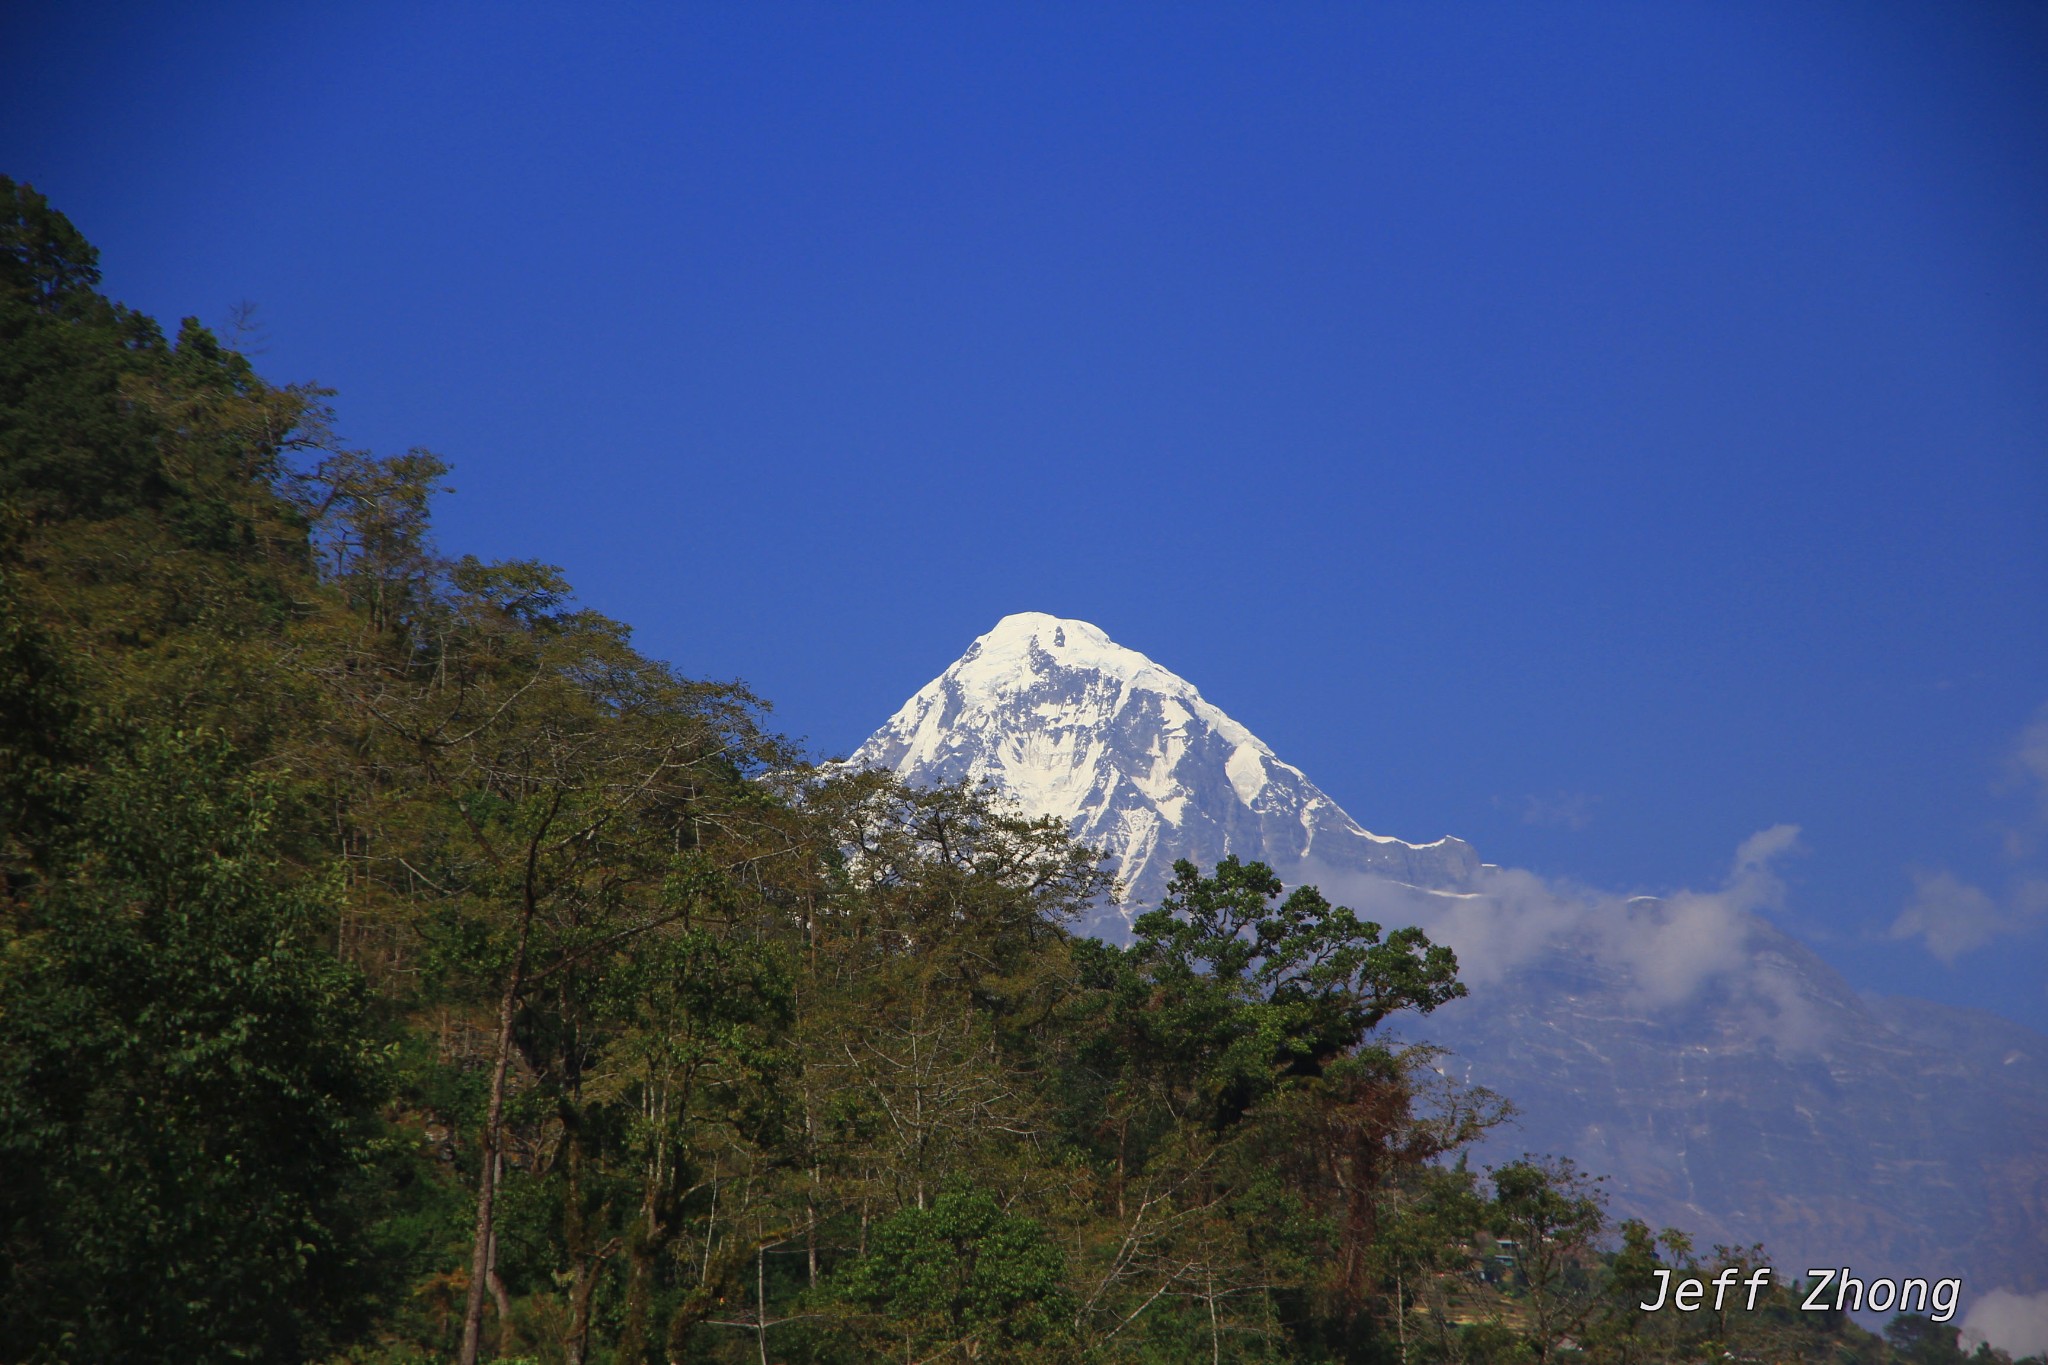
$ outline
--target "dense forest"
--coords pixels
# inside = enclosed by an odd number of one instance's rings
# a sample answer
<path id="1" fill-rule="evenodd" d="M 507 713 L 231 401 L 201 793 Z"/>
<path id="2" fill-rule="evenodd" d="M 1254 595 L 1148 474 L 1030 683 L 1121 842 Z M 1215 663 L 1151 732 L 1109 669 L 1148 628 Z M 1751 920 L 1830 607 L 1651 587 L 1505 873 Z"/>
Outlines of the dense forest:
<path id="1" fill-rule="evenodd" d="M 1376 926 L 1255 864 L 1186 865 L 1122 947 L 1070 933 L 1080 911 L 1115 890 L 1092 852 L 974 789 L 919 790 L 806 763 L 744 685 L 688 679 L 635 651 L 627 626 L 579 606 L 558 568 L 442 556 L 430 517 L 447 465 L 426 451 L 379 457 L 340 442 L 326 390 L 266 383 L 239 352 L 190 319 L 175 334 L 102 295 L 94 249 L 31 188 L 0 178 L 0 1362 L 642 1362 L 1069 1361 L 1585 1362 L 1962 1360 L 1953 1326 L 1905 1314 L 1881 1338 L 1775 1288 L 1751 1311 L 1641 1312 L 1662 1268 L 1697 1280 L 1768 1257 L 1608 1219 L 1597 1178 L 1541 1156 L 1482 1172 L 1461 1155 L 1510 1105 L 1448 1081 L 1434 1051 L 1381 1042 L 1379 1024 L 1462 996 L 1454 956 L 1413 929 Z"/>

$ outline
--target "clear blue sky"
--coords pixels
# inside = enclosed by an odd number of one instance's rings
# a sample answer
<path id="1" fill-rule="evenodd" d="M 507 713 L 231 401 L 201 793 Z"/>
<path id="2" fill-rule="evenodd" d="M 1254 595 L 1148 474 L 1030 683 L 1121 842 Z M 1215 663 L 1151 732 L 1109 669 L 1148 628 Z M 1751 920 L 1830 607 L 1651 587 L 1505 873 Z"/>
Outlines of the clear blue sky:
<path id="1" fill-rule="evenodd" d="M 449 551 L 546 559 L 688 673 L 750 680 L 818 753 L 845 752 L 1000 615 L 1025 608 L 1083 617 L 1190 678 L 1379 832 L 1469 837 L 1489 859 L 1624 890 L 1713 885 L 1744 836 L 1782 821 L 1805 828 L 1785 921 L 1866 988 L 1978 1002 L 2048 1026 L 2048 916 L 2027 898 L 2048 872 L 2048 801 L 2014 754 L 2048 692 L 2048 15 L 2042 4 L 1127 5 L 81 5 L 0 18 L 0 171 L 35 183 L 102 248 L 108 292 L 168 320 L 258 304 L 266 375 L 336 386 L 345 433 L 383 452 L 424 444 L 457 466 L 441 532 Z M 1946 963 L 1886 932 L 1914 895 L 1916 870 L 1942 906 L 2006 931 Z"/>

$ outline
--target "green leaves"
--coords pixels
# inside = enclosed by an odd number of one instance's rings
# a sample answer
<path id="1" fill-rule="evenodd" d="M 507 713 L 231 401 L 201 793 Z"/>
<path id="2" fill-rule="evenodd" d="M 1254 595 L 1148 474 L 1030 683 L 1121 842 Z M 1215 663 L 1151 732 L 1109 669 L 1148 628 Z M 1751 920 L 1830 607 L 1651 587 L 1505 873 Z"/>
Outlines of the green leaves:
<path id="1" fill-rule="evenodd" d="M 1329 902 L 1315 886 L 1299 887 L 1277 906 L 1270 905 L 1284 887 L 1263 863 L 1243 864 L 1233 855 L 1222 860 L 1208 878 L 1187 861 L 1178 862 L 1164 903 L 1135 923 L 1138 958 L 1181 976 L 1205 974 L 1225 986 L 1276 1002 L 1313 1001 L 1339 1007 L 1354 1042 L 1388 1014 L 1407 1007 L 1425 1013 L 1467 992 L 1455 979 L 1456 959 L 1448 948 L 1432 945 L 1419 929 L 1404 927 L 1382 941 L 1381 927 Z"/>
<path id="2" fill-rule="evenodd" d="M 1356 1047 L 1386 1015 L 1407 1007 L 1425 1013 L 1465 993 L 1450 949 L 1430 943 L 1420 929 L 1402 928 L 1383 938 L 1381 927 L 1329 902 L 1315 887 L 1299 887 L 1275 906 L 1283 885 L 1265 864 L 1243 862 L 1226 857 L 1207 878 L 1188 861 L 1178 862 L 1164 903 L 1134 921 L 1135 942 L 1124 956 L 1126 1027 L 1143 1036 L 1144 1048 L 1183 1089 L 1195 1090 L 1218 1126 L 1232 1122 L 1288 1076 L 1313 1076 Z"/>
<path id="3" fill-rule="evenodd" d="M 1039 1222 L 1005 1212 L 987 1191 L 969 1188 L 938 1195 L 929 1208 L 905 1208 L 872 1229 L 868 1253 L 851 1264 L 837 1280 L 844 1299 L 884 1314 L 888 1325 L 881 1342 L 904 1332 L 917 1359 L 955 1350 L 962 1358 L 992 1360 L 1045 1360 L 1047 1348 L 1062 1339 L 1071 1309 L 1064 1289 L 1064 1259 Z"/>
<path id="4" fill-rule="evenodd" d="M 90 1361 L 299 1359 L 361 1309 L 370 1282 L 361 1263 L 363 1173 L 379 1131 L 373 1110 L 383 1092 L 381 1055 L 370 1042 L 361 980 L 311 938 L 331 887 L 282 883 L 270 854 L 271 807 L 263 787 L 237 774 L 234 757 L 208 736 L 152 736 L 90 787 L 68 877 L 38 895 L 0 940 L 0 1167 L 10 1172 L 0 1191 L 0 1357 Z"/>
<path id="5" fill-rule="evenodd" d="M 51 209 L 46 198 L 29 186 L 0 175 L 0 289 L 51 309 L 80 294 L 89 293 L 99 282 L 98 253 L 61 213 Z"/>

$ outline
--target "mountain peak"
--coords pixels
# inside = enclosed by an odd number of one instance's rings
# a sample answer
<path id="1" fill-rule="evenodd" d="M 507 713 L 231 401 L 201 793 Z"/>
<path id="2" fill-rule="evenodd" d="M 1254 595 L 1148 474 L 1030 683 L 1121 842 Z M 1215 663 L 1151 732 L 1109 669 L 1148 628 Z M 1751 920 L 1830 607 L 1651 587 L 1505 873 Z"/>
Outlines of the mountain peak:
<path id="1" fill-rule="evenodd" d="M 1194 686 L 1140 652 L 1118 644 L 1094 623 L 1036 612 L 1022 612 L 1004 616 L 991 630 L 976 639 L 949 672 L 992 688 L 1015 688 L 1054 669 L 1084 669 L 1133 686 L 1195 698 L 1201 695 Z"/>
<path id="2" fill-rule="evenodd" d="M 940 675 L 921 689 L 849 759 L 852 766 L 885 768 L 912 782 L 988 782 L 1035 815 L 1054 815 L 1066 821 L 1078 839 L 1107 851 L 1137 907 L 1157 899 L 1179 857 L 1208 865 L 1229 854 L 1268 862 L 1284 879 L 1309 880 L 1317 869 L 1366 871 L 1425 886 L 1463 885 L 1477 864 L 1468 846 L 1454 839 L 1419 846 L 1369 833 L 1247 728 L 1205 699 L 1193 684 L 1086 621 L 1026 611 L 1004 617 Z"/>

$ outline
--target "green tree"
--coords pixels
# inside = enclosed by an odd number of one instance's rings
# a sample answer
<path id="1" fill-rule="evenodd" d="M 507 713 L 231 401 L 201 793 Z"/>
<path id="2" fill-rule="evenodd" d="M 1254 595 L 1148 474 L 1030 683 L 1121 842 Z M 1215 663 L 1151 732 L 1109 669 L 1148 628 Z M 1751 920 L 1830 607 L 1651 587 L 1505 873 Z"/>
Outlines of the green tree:
<path id="1" fill-rule="evenodd" d="M 896 1344 L 906 1362 L 945 1359 L 1036 1362 L 1056 1359 L 1067 1328 L 1062 1254 L 1037 1221 L 1005 1212 L 987 1191 L 969 1189 L 939 1194 L 928 1208 L 904 1208 L 872 1229 L 869 1252 L 849 1266 L 838 1281 L 839 1294 L 880 1317 L 875 1345 Z"/>
<path id="2" fill-rule="evenodd" d="M 1627 1365 L 1653 1358 L 1674 1339 L 1676 1313 L 1646 1313 L 1640 1306 L 1659 1298 L 1659 1270 L 1695 1272 L 1697 1268 L 1691 1261 L 1689 1240 L 1672 1228 L 1655 1235 L 1641 1220 L 1630 1218 L 1621 1224 L 1621 1245 L 1608 1261 L 1602 1297 L 1583 1334 L 1588 1353 L 1598 1361 Z M 1669 1262 L 1660 1259 L 1660 1250 Z"/>
<path id="3" fill-rule="evenodd" d="M 1405 1361 L 1416 1353 L 1452 1362 L 1466 1359 L 1470 1343 L 1461 1337 L 1460 1320 L 1482 1316 L 1486 1301 L 1475 1290 L 1477 1260 L 1473 1247 L 1484 1224 L 1485 1208 L 1474 1175 L 1462 1160 L 1451 1166 L 1424 1165 L 1409 1173 L 1388 1198 L 1375 1252 L 1393 1279 L 1397 1344 Z"/>
<path id="4" fill-rule="evenodd" d="M 1396 1050 L 1368 1044 L 1331 1064 L 1322 1076 L 1297 1086 L 1285 1106 L 1281 1166 L 1327 1232 L 1316 1239 L 1317 1283 L 1325 1290 L 1333 1319 L 1354 1325 L 1377 1288 L 1398 1344 L 1405 1354 L 1410 1334 L 1406 1303 L 1431 1280 L 1470 1260 L 1465 1246 L 1476 1228 L 1476 1206 L 1469 1173 L 1435 1164 L 1469 1146 L 1508 1118 L 1511 1108 L 1487 1090 L 1456 1085 L 1438 1071 L 1439 1049 L 1417 1045 Z"/>
<path id="5" fill-rule="evenodd" d="M 1350 1054 L 1387 1015 L 1408 1008 L 1424 1014 L 1465 993 L 1453 953 L 1411 926 L 1383 935 L 1381 927 L 1331 903 L 1313 886 L 1298 887 L 1275 905 L 1284 887 L 1268 866 L 1230 856 L 1207 877 L 1186 860 L 1178 861 L 1163 904 L 1135 920 L 1127 966 L 1149 985 L 1158 1004 L 1146 1020 L 1183 1096 L 1217 1128 L 1228 1126 L 1288 1077 L 1319 1075 L 1332 1061 Z"/>
<path id="6" fill-rule="evenodd" d="M 274 804 L 216 740 L 182 734 L 149 739 L 89 785 L 62 875 L 10 912 L 0 934 L 0 1187 L 0 1357 L 73 1361 L 299 1361 L 360 1326 L 374 1283 L 365 1262 L 365 1184 L 383 1086 L 360 980 L 317 942 L 332 888 L 281 878 L 270 835 Z"/>
<path id="7" fill-rule="evenodd" d="M 1605 1213 L 1598 1194 L 1597 1178 L 1586 1177 L 1568 1158 L 1524 1158 L 1491 1171 L 1494 1194 L 1489 1214 L 1494 1234 L 1513 1243 L 1513 1255 L 1527 1294 L 1528 1338 L 1539 1360 L 1548 1360 L 1566 1336 L 1578 1332 L 1596 1305 L 1591 1263 L 1595 1246 L 1605 1226 Z"/>
<path id="8" fill-rule="evenodd" d="M 1385 1054 L 1362 1048 L 1374 1027 L 1397 1010 L 1429 1011 L 1463 994 L 1453 954 L 1411 927 L 1387 932 L 1304 886 L 1287 894 L 1269 867 L 1226 857 L 1207 877 L 1185 860 L 1177 865 L 1164 902 L 1134 921 L 1134 942 L 1126 949 L 1085 942 L 1075 945 L 1084 992 L 1071 1011 L 1072 1045 L 1066 1085 L 1070 1130 L 1105 1168 L 1103 1212 L 1112 1222 L 1090 1254 L 1099 1280 L 1081 1302 L 1099 1340 L 1127 1333 L 1131 1315 L 1166 1297 L 1193 1295 L 1216 1313 L 1211 1348 L 1241 1312 L 1248 1331 L 1270 1315 L 1270 1286 L 1324 1281 L 1332 1242 L 1358 1253 L 1338 1281 L 1355 1289 L 1379 1182 L 1405 1159 L 1391 1152 L 1416 1136 L 1404 1081 L 1385 1084 Z"/>
<path id="9" fill-rule="evenodd" d="M 0 454 L 0 500 L 35 518 L 79 514 L 99 516 L 162 498 L 168 488 L 160 476 L 150 425 L 122 399 L 123 380 L 141 372 L 163 346 L 156 324 L 100 297 L 97 251 L 32 187 L 0 176 Z"/>
<path id="10" fill-rule="evenodd" d="M 547 1177 L 532 1193 L 558 1198 L 553 1265 L 534 1271 L 534 1294 L 558 1276 L 567 1286 L 564 1323 L 545 1327 L 575 1360 L 587 1349 L 591 1308 L 605 1267 L 629 1242 L 611 1223 L 620 1206 L 610 1163 L 625 1152 L 586 1094 L 614 1060 L 608 1050 L 635 1027 L 605 983 L 720 919 L 730 926 L 741 871 L 758 886 L 765 865 L 803 848 L 783 805 L 751 777 L 791 755 L 757 724 L 761 705 L 740 686 L 691 683 L 632 649 L 623 625 L 575 607 L 559 571 L 542 564 L 439 560 L 429 540 L 428 498 L 446 466 L 418 453 L 387 462 L 337 456 L 300 490 L 331 573 L 364 628 L 318 655 L 313 666 L 336 706 L 352 795 L 338 811 L 365 916 L 382 923 L 396 953 L 424 941 L 430 998 L 466 1014 L 485 1036 L 483 1112 L 462 1116 L 474 1126 L 475 1213 L 458 1359 L 481 1359 L 487 1302 L 496 1303 L 500 1346 L 516 1332 L 497 1221 L 508 1169 Z M 636 1297 L 636 1340 L 645 1333 L 645 1297 Z"/>
<path id="11" fill-rule="evenodd" d="M 1936 1323 L 1924 1314 L 1901 1313 L 1886 1326 L 1884 1336 L 1896 1359 L 1911 1365 L 1960 1365 L 1967 1358 L 1960 1348 L 1958 1331 L 1953 1324 Z"/>
<path id="12" fill-rule="evenodd" d="M 0 906 L 23 894 L 44 864 L 68 819 L 64 772 L 79 760 L 78 704 L 67 666 L 49 632 L 35 619 L 18 585 L 18 572 L 7 563 L 15 539 L 6 523 L 0 521 Z"/>

